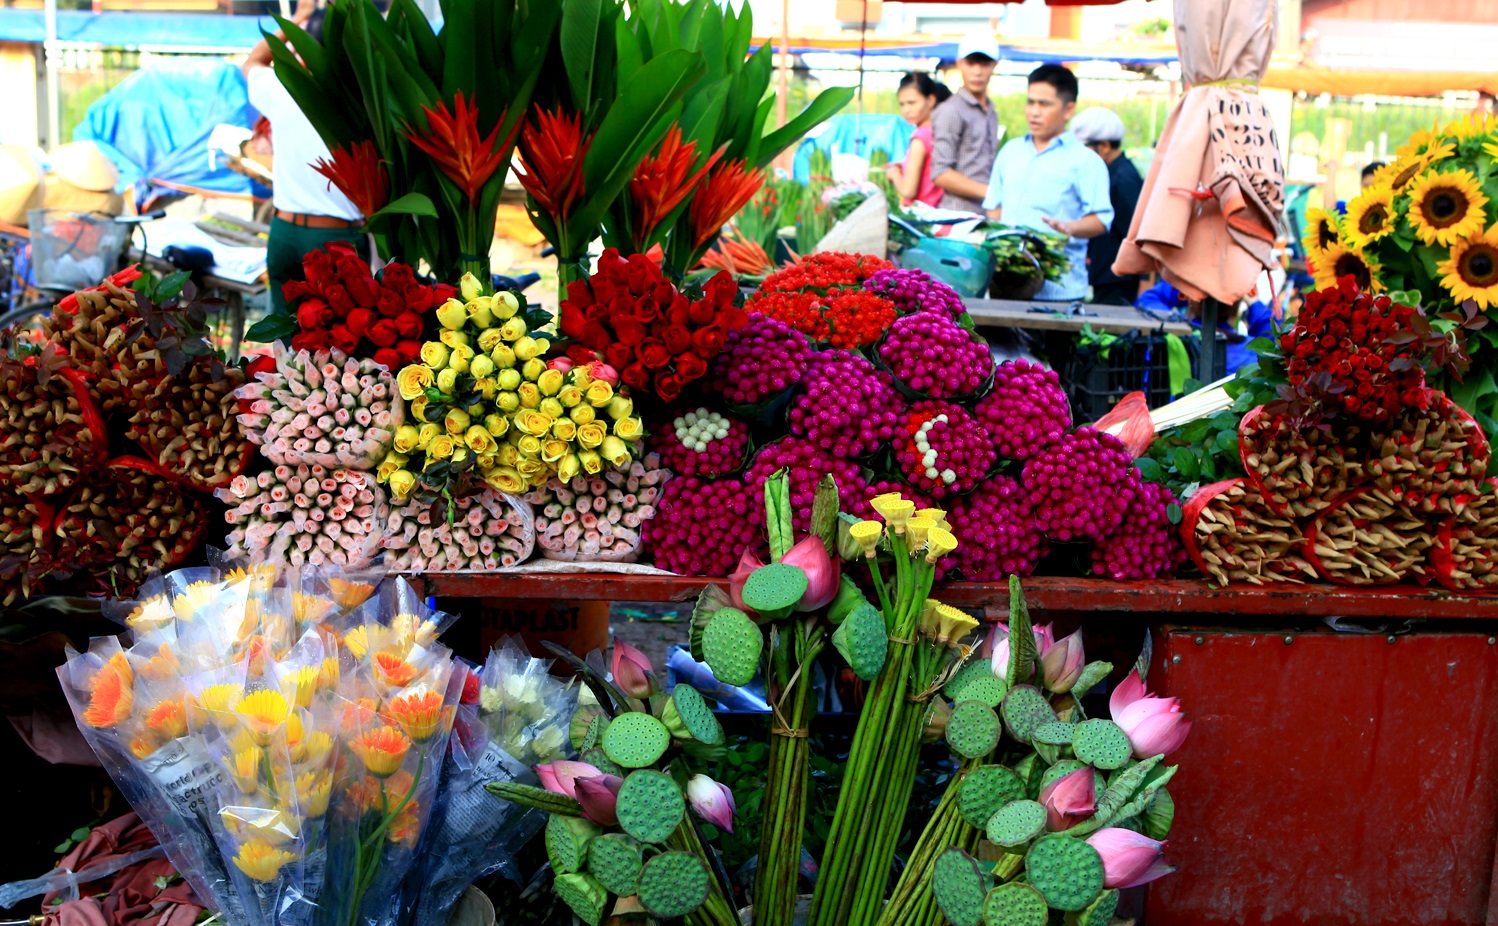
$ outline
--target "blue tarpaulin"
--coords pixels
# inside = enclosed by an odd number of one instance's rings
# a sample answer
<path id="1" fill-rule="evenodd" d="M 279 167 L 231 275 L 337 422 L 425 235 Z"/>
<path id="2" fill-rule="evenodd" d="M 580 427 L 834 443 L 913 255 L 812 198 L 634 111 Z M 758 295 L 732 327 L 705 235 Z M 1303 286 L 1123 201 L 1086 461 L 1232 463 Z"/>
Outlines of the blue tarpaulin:
<path id="1" fill-rule="evenodd" d="M 119 169 L 122 185 L 136 184 L 138 206 L 158 196 L 171 196 L 182 192 L 173 186 L 224 194 L 250 194 L 250 179 L 222 167 L 210 169 L 206 139 L 217 124 L 230 124 L 250 128 L 255 117 L 247 98 L 246 83 L 238 67 L 222 59 L 174 58 L 151 62 L 91 105 L 74 132 L 74 140 L 94 140 Z"/>
<path id="2" fill-rule="evenodd" d="M 808 182 L 810 175 L 810 157 L 813 150 L 818 149 L 832 153 L 857 154 L 866 158 L 876 149 L 882 149 L 888 153 L 890 162 L 899 162 L 905 158 L 915 128 L 900 116 L 892 114 L 839 114 L 828 120 L 825 129 L 815 137 L 803 140 L 797 148 L 793 168 L 794 179 L 802 183 Z"/>
<path id="3" fill-rule="evenodd" d="M 57 14 L 59 41 L 88 43 L 112 47 L 137 48 L 142 46 L 239 50 L 248 50 L 260 41 L 262 25 L 274 33 L 276 26 L 270 17 L 111 11 L 98 13 L 61 9 Z M 43 43 L 47 37 L 43 10 L 0 9 L 0 41 Z"/>

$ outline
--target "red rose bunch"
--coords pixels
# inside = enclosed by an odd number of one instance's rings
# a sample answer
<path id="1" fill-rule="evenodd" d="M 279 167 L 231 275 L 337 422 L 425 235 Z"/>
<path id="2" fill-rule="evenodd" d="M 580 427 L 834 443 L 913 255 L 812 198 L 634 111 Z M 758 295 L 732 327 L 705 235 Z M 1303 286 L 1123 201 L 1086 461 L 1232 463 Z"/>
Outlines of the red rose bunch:
<path id="1" fill-rule="evenodd" d="M 814 255 L 770 276 L 746 304 L 746 309 L 777 319 L 819 343 L 846 350 L 855 350 L 873 344 L 899 315 L 894 302 L 884 296 L 860 289 L 864 280 L 876 273 L 893 267 L 888 261 L 866 255 L 830 252 Z"/>
<path id="2" fill-rule="evenodd" d="M 418 360 L 429 313 L 459 292 L 456 287 L 444 284 L 431 285 L 419 281 L 410 267 L 397 261 L 386 265 L 377 281 L 366 262 L 347 242 L 333 242 L 303 257 L 304 281 L 289 281 L 283 285 L 283 295 L 293 311 L 298 332 L 290 339 L 293 350 L 319 351 L 334 348 L 354 357 L 370 357 L 393 372 Z"/>
<path id="3" fill-rule="evenodd" d="M 1413 331 L 1412 320 L 1419 310 L 1392 302 L 1388 296 L 1362 293 L 1350 276 L 1342 278 L 1337 286 L 1309 294 L 1294 326 L 1279 337 L 1289 384 L 1298 394 L 1318 397 L 1326 409 L 1376 423 L 1386 421 L 1404 406 L 1425 407 L 1424 376 L 1419 360 L 1420 345 Z"/>
<path id="4" fill-rule="evenodd" d="M 733 304 L 737 289 L 730 274 L 720 272 L 706 283 L 701 298 L 692 301 L 663 276 L 661 268 L 642 254 L 626 258 L 611 247 L 599 259 L 597 272 L 587 279 L 571 283 L 561 309 L 560 332 L 574 341 L 566 353 L 578 364 L 602 360 L 619 372 L 621 383 L 640 392 L 651 392 L 665 402 L 674 401 L 687 385 L 702 378 L 724 346 L 730 332 L 746 325 L 749 314 Z"/>

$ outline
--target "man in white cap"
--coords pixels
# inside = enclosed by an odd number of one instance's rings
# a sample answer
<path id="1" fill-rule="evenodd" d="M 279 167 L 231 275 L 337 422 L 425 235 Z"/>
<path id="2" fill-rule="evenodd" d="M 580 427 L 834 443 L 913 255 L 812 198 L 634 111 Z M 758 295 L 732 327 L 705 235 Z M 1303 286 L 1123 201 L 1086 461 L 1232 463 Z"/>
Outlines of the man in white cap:
<path id="1" fill-rule="evenodd" d="M 1089 277 L 1095 303 L 1133 305 L 1143 290 L 1144 277 L 1139 275 L 1119 276 L 1111 269 L 1120 245 L 1127 235 L 1143 184 L 1142 177 L 1121 148 L 1126 126 L 1114 111 L 1094 106 L 1078 114 L 1071 122 L 1071 131 L 1081 143 L 1098 154 L 1107 165 L 1110 198 L 1115 216 L 1109 231 L 1090 240 L 1088 246 Z"/>
<path id="2" fill-rule="evenodd" d="M 997 152 L 998 122 L 996 111 L 988 95 L 988 88 L 1000 53 L 991 31 L 969 34 L 959 45 L 957 67 L 963 81 L 962 87 L 934 110 L 932 115 L 933 143 L 930 172 L 933 183 L 944 191 L 940 208 L 981 213 L 983 200 L 987 192 L 987 180 Z"/>

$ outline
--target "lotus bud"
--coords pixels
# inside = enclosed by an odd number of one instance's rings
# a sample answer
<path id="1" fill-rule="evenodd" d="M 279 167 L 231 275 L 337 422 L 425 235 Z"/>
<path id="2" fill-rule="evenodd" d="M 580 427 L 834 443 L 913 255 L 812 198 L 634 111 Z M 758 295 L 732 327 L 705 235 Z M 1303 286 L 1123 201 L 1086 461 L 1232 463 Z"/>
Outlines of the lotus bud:
<path id="1" fill-rule="evenodd" d="M 455 298 L 450 298 L 436 310 L 439 323 L 444 329 L 455 330 L 459 329 L 466 323 L 468 316 L 466 305 L 462 302 Z"/>
<path id="2" fill-rule="evenodd" d="M 489 329 L 493 322 L 491 310 L 491 300 L 487 297 L 479 296 L 469 300 L 467 306 L 469 318 L 477 329 L 484 330 Z"/>
<path id="3" fill-rule="evenodd" d="M 610 419 L 617 420 L 621 418 L 628 417 L 633 414 L 633 401 L 630 397 L 616 395 L 609 403 L 607 408 Z"/>
<path id="4" fill-rule="evenodd" d="M 528 381 L 535 382 L 545 370 L 545 363 L 538 358 L 533 357 L 528 360 L 524 360 L 520 368 L 523 378 Z"/>
<path id="5" fill-rule="evenodd" d="M 446 366 L 450 351 L 449 347 L 439 341 L 423 343 L 420 354 L 422 363 L 437 372 Z"/>
<path id="6" fill-rule="evenodd" d="M 552 763 L 532 767 L 541 781 L 541 786 L 547 790 L 576 799 L 576 780 L 585 777 L 599 778 L 603 773 L 589 763 L 577 761 L 559 760 Z"/>
<path id="7" fill-rule="evenodd" d="M 490 352 L 491 358 L 500 369 L 509 369 L 514 367 L 517 361 L 512 348 L 508 344 L 500 343 L 493 348 Z"/>
<path id="8" fill-rule="evenodd" d="M 472 302 L 483 294 L 485 290 L 484 284 L 471 272 L 465 272 L 460 280 L 459 289 L 462 299 L 466 302 Z"/>
<path id="9" fill-rule="evenodd" d="M 634 647 L 616 640 L 610 669 L 615 685 L 628 696 L 646 701 L 656 690 L 653 677 L 653 667 L 646 656 Z"/>
<path id="10" fill-rule="evenodd" d="M 440 371 L 437 376 L 437 385 L 439 390 L 446 395 L 451 395 L 455 392 L 457 375 L 459 375 L 458 371 L 449 367 Z"/>
<path id="11" fill-rule="evenodd" d="M 471 417 L 465 410 L 454 408 L 448 411 L 443 422 L 447 433 L 455 436 L 463 434 L 471 424 Z"/>
<path id="12" fill-rule="evenodd" d="M 618 824 L 617 807 L 617 794 L 623 783 L 623 778 L 612 775 L 601 775 L 596 777 L 577 778 L 575 782 L 575 797 L 582 806 L 583 813 L 588 819 L 601 826 L 614 826 Z"/>
<path id="13" fill-rule="evenodd" d="M 565 377 L 561 371 L 548 367 L 537 377 L 537 385 L 544 396 L 556 396 L 563 387 Z"/>
<path id="14" fill-rule="evenodd" d="M 1091 816 L 1096 810 L 1096 771 L 1089 766 L 1077 770 L 1053 781 L 1041 790 L 1038 800 L 1047 809 L 1047 829 L 1053 832 L 1065 830 Z"/>
<path id="15" fill-rule="evenodd" d="M 1131 830 L 1115 827 L 1108 827 L 1099 830 L 1084 840 L 1101 856 L 1104 869 L 1104 889 L 1136 887 L 1173 872 L 1176 868 L 1163 861 L 1165 842 L 1154 840 Z"/>
<path id="16" fill-rule="evenodd" d="M 1150 695 L 1136 669 L 1115 690 L 1110 698 L 1110 712 L 1113 720 L 1128 736 L 1135 756 L 1141 759 L 1173 752 L 1182 745 L 1191 727 L 1191 722 L 1182 711 L 1179 698 L 1161 698 Z"/>
<path id="17" fill-rule="evenodd" d="M 736 811 L 735 801 L 730 789 L 703 774 L 695 774 L 689 779 L 687 787 L 687 798 L 694 812 L 703 820 L 726 832 L 732 833 L 732 821 Z"/>
<path id="18" fill-rule="evenodd" d="M 477 343 L 478 347 L 481 352 L 487 355 L 494 351 L 502 342 L 502 335 L 500 329 L 496 328 L 488 328 L 478 334 Z"/>
<path id="19" fill-rule="evenodd" d="M 1085 658 L 1081 631 L 1079 630 L 1046 649 L 1041 658 L 1041 666 L 1045 689 L 1055 693 L 1063 693 L 1070 692 L 1080 679 L 1085 663 Z"/>
<path id="20" fill-rule="evenodd" d="M 479 379 L 491 377 L 495 374 L 497 367 L 493 360 L 485 354 L 480 354 L 470 359 L 468 370 L 474 377 Z"/>
<path id="21" fill-rule="evenodd" d="M 519 309 L 519 301 L 515 295 L 507 291 L 503 291 L 495 294 L 491 302 L 491 308 L 496 317 L 502 319 L 511 319 Z"/>

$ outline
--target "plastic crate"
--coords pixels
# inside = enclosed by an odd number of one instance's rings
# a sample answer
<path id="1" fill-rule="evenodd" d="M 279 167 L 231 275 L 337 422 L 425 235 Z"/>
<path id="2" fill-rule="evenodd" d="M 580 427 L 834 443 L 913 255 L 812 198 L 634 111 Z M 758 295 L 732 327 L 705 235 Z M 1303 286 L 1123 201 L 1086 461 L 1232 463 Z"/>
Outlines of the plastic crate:
<path id="1" fill-rule="evenodd" d="M 1089 344 L 1078 344 L 1062 375 L 1075 422 L 1079 424 L 1098 420 L 1108 413 L 1127 393 L 1143 391 L 1150 408 L 1156 408 L 1172 400 L 1166 336 L 1158 332 L 1145 332 L 1136 330 L 1120 336 L 1106 347 Z M 1205 377 L 1200 372 L 1200 338 L 1195 334 L 1183 339 L 1191 364 L 1191 375 L 1199 381 L 1213 381 L 1226 375 L 1226 338 L 1219 334 L 1213 374 Z"/>
<path id="2" fill-rule="evenodd" d="M 28 210 L 28 222 L 31 233 L 31 257 L 36 287 L 60 291 L 73 291 L 98 285 L 114 271 L 130 234 L 130 226 L 114 222 L 111 216 L 62 210 Z"/>

